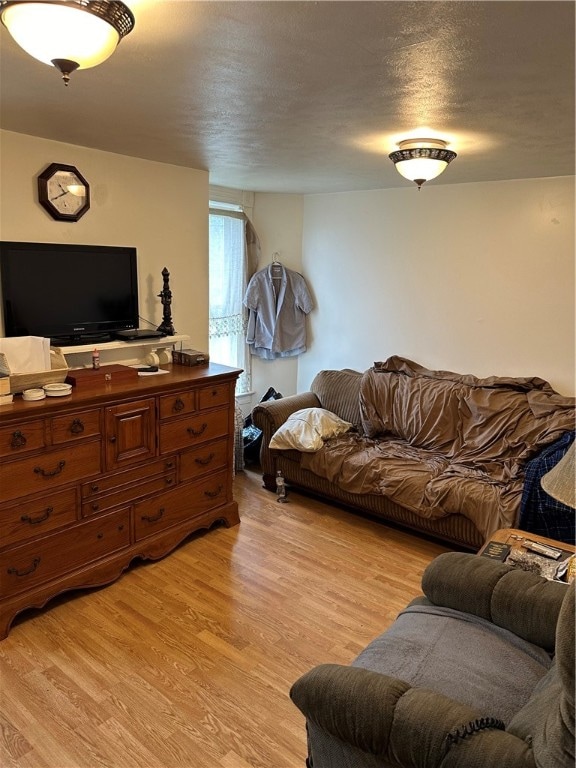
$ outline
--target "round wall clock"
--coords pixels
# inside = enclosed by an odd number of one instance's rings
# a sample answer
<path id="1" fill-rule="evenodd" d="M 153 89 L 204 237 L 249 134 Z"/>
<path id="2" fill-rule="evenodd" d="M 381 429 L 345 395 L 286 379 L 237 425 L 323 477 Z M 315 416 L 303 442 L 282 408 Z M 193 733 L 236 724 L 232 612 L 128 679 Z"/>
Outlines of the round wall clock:
<path id="1" fill-rule="evenodd" d="M 55 220 L 76 222 L 90 209 L 90 192 L 88 182 L 74 166 L 57 163 L 51 163 L 38 177 L 38 186 L 39 202 Z"/>

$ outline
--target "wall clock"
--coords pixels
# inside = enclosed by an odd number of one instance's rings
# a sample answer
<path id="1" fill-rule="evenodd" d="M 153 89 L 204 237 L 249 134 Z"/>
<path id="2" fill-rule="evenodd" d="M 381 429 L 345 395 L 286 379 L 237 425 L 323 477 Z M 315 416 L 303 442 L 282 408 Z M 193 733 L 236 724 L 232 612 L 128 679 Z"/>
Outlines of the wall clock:
<path id="1" fill-rule="evenodd" d="M 74 166 L 57 163 L 51 163 L 38 177 L 38 188 L 39 202 L 55 220 L 76 222 L 90 209 L 90 191 L 88 182 Z"/>

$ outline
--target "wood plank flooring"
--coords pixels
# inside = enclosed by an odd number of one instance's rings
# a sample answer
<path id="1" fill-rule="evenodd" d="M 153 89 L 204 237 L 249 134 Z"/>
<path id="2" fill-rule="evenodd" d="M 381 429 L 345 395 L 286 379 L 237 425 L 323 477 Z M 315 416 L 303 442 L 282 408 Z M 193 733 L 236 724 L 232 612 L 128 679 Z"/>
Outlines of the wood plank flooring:
<path id="1" fill-rule="evenodd" d="M 371 639 L 382 632 L 411 598 L 420 593 L 421 571 L 446 547 L 291 492 L 287 504 L 278 504 L 274 496 L 262 488 L 259 474 L 248 472 L 238 474 L 234 486 L 241 513 L 241 525 L 195 535 L 164 560 L 135 566 L 111 586 L 57 598 L 43 611 L 30 612 L 16 621 L 8 638 L 0 642 L 0 767 L 8 768 L 303 768 L 306 750 L 303 718 L 288 697 L 289 686 L 304 672 L 320 662 L 349 663 Z"/>

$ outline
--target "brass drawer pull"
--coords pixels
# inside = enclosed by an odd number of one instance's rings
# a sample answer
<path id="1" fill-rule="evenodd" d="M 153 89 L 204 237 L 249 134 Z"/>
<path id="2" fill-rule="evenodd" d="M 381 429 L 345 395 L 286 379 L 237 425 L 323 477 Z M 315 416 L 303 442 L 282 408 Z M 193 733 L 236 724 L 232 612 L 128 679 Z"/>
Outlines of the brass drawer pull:
<path id="1" fill-rule="evenodd" d="M 18 577 L 26 576 L 32 574 L 37 568 L 40 563 L 41 558 L 35 558 L 31 565 L 28 569 L 24 571 L 20 571 L 16 568 L 12 567 L 7 570 L 9 575 L 14 575 Z"/>
<path id="2" fill-rule="evenodd" d="M 192 428 L 188 428 L 187 430 L 190 435 L 196 437 L 201 436 L 204 432 L 207 429 L 208 425 L 207 423 L 203 423 L 201 428 L 198 430 L 196 430 Z"/>
<path id="3" fill-rule="evenodd" d="M 173 406 L 173 411 L 178 412 L 179 412 L 185 408 L 185 403 L 179 398 L 178 398 L 174 401 Z"/>
<path id="4" fill-rule="evenodd" d="M 195 463 L 200 464 L 198 465 L 204 466 L 208 465 L 214 459 L 215 455 L 214 453 L 210 453 L 207 457 L 203 458 L 199 457 L 195 459 Z"/>
<path id="5" fill-rule="evenodd" d="M 61 473 L 64 467 L 66 462 L 62 459 L 57 466 L 55 470 L 49 471 L 45 470 L 40 467 L 34 468 L 34 473 L 41 475 L 43 477 L 53 477 Z"/>
<path id="6" fill-rule="evenodd" d="M 13 449 L 19 448 L 25 446 L 27 442 L 25 435 L 23 435 L 21 431 L 15 431 L 12 435 L 11 443 L 10 444 Z"/>
<path id="7" fill-rule="evenodd" d="M 53 507 L 48 507 L 39 517 L 33 518 L 28 515 L 24 515 L 20 517 L 21 522 L 30 524 L 31 525 L 35 525 L 43 522 L 47 520 L 50 516 L 53 511 Z"/>
<path id="8" fill-rule="evenodd" d="M 85 428 L 83 422 L 79 419 L 74 419 L 71 424 L 69 429 L 72 434 L 80 434 L 84 432 Z"/>
<path id="9" fill-rule="evenodd" d="M 164 514 L 165 509 L 161 507 L 156 515 L 147 516 L 143 516 L 141 517 L 142 521 L 151 523 L 159 521 L 163 516 Z"/>
<path id="10" fill-rule="evenodd" d="M 210 497 L 208 498 L 213 498 L 217 497 L 221 493 L 223 489 L 223 485 L 219 485 L 216 491 L 206 491 L 204 492 L 205 496 Z"/>

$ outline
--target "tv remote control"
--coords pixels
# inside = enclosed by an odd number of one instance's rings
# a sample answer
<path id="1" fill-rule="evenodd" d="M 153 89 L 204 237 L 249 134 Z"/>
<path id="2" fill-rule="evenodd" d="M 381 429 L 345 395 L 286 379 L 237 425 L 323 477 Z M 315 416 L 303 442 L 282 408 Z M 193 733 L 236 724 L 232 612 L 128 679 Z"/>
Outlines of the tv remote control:
<path id="1" fill-rule="evenodd" d="M 526 541 L 521 545 L 525 548 L 531 551 L 546 557 L 556 560 L 560 558 L 562 554 L 562 550 L 537 542 L 530 541 Z"/>

